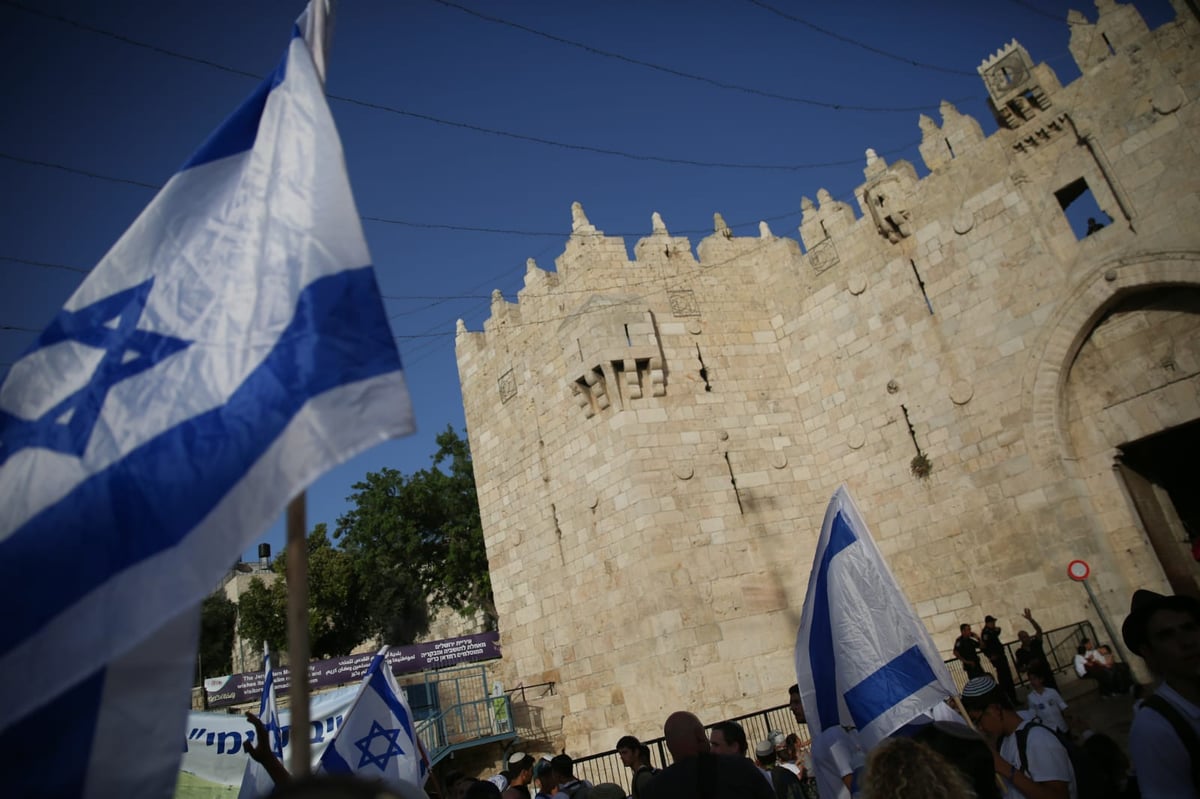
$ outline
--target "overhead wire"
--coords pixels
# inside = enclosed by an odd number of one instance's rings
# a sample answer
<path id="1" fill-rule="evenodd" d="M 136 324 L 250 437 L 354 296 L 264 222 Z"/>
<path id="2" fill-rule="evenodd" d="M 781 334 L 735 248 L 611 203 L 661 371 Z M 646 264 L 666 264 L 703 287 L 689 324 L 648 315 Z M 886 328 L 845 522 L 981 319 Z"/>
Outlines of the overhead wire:
<path id="1" fill-rule="evenodd" d="M 596 47 L 475 10 L 447 0 L 429 0 L 434 3 L 451 8 L 485 21 L 519 30 L 552 41 L 586 51 L 591 54 L 627 63 L 692 81 L 704 83 L 719 88 L 770 99 L 839 111 L 844 110 L 881 113 L 920 112 L 937 106 L 929 105 L 903 107 L 897 106 L 868 106 L 838 103 L 776 93 L 691 73 Z M 958 102 L 972 98 L 968 97 L 953 101 Z"/>
<path id="2" fill-rule="evenodd" d="M 822 27 L 806 19 L 784 11 L 761 0 L 746 0 L 746 1 L 779 17 L 794 22 L 822 35 L 863 50 L 913 67 L 958 76 L 978 78 L 977 72 L 946 67 L 919 60 L 882 49 Z"/>

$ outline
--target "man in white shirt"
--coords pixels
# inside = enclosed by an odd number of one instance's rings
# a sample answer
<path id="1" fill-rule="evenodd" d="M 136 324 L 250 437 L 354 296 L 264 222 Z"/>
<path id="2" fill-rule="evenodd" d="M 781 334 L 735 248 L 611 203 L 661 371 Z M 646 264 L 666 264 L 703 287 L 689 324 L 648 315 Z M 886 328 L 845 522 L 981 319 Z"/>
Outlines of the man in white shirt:
<path id="1" fill-rule="evenodd" d="M 854 786 L 854 771 L 866 760 L 853 732 L 836 725 L 823 731 L 817 731 L 810 728 L 811 740 L 810 746 L 814 777 L 817 783 L 818 795 L 824 799 L 851 799 Z M 789 690 L 789 705 L 798 723 L 807 724 L 798 685 L 793 685 Z"/>
<path id="2" fill-rule="evenodd" d="M 1031 687 L 1027 697 L 1027 707 L 1043 724 L 1053 730 L 1064 733 L 1069 732 L 1069 725 L 1063 712 L 1069 707 L 1057 690 L 1046 685 L 1046 673 L 1039 667 L 1029 668 L 1027 673 Z"/>
<path id="3" fill-rule="evenodd" d="M 1128 649 L 1144 658 L 1148 667 L 1163 680 L 1157 691 L 1145 701 L 1135 715 L 1129 738 L 1129 746 L 1141 795 L 1147 797 L 1200 797 L 1200 600 L 1185 596 L 1166 596 L 1140 589 L 1132 597 L 1130 613 L 1122 627 L 1122 637 Z"/>
<path id="4" fill-rule="evenodd" d="M 1000 740 L 999 750 L 993 752 L 995 772 L 1005 781 L 1009 798 L 1036 799 L 1091 799 L 1078 796 L 1076 778 L 1069 754 L 1055 734 L 1045 727 L 1025 720 L 1015 712 L 1008 698 L 989 675 L 970 679 L 963 689 L 963 704 L 975 726 L 986 735 Z M 1019 739 L 1025 737 L 1025 757 L 1022 763 Z"/>

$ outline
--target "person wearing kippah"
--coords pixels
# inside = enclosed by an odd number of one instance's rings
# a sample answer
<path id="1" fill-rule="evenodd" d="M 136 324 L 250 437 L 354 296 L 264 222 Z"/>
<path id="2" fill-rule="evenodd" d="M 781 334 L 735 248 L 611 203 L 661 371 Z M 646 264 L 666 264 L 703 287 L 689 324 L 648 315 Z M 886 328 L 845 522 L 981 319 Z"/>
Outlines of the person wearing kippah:
<path id="1" fill-rule="evenodd" d="M 1200 600 L 1187 596 L 1166 596 L 1145 590 L 1137 590 L 1132 597 L 1130 612 L 1122 628 L 1122 637 L 1128 649 L 1143 658 L 1150 670 L 1163 681 L 1153 695 L 1146 699 L 1135 715 L 1129 737 L 1129 747 L 1139 789 L 1143 797 L 1200 797 Z"/>
<path id="2" fill-rule="evenodd" d="M 1023 718 L 1017 714 L 1007 696 L 992 677 L 986 675 L 969 680 L 962 690 L 962 703 L 973 724 L 988 737 L 999 740 L 998 750 L 993 750 L 994 769 L 1008 789 L 1007 797 L 1032 799 L 1094 799 L 1087 796 L 1079 796 L 1076 777 L 1068 751 L 1055 734 L 1046 727 Z M 1022 738 L 1025 743 L 1023 754 L 1020 743 Z"/>

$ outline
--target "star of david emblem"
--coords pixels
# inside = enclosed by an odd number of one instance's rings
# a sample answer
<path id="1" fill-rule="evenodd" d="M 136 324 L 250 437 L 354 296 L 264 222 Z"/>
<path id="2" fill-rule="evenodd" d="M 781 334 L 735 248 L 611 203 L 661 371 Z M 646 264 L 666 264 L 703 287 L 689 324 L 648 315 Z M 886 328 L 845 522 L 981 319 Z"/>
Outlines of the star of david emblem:
<path id="1" fill-rule="evenodd" d="M 0 467 L 10 457 L 23 449 L 37 447 L 79 456 L 85 452 L 110 388 L 122 381 L 152 368 L 192 342 L 136 328 L 153 285 L 153 277 L 141 284 L 113 294 L 77 311 L 62 310 L 25 355 L 69 340 L 104 352 L 85 385 L 59 401 L 35 419 L 23 419 L 0 409 Z"/>
<path id="2" fill-rule="evenodd" d="M 396 756 L 401 756 L 405 754 L 398 744 L 397 740 L 401 732 L 401 728 L 386 730 L 374 719 L 368 735 L 354 742 L 355 746 L 363 753 L 357 768 L 361 769 L 368 764 L 373 764 L 381 770 L 386 770 L 389 759 Z M 372 745 L 376 738 L 383 738 L 387 745 L 385 751 L 377 755 L 372 753 Z"/>

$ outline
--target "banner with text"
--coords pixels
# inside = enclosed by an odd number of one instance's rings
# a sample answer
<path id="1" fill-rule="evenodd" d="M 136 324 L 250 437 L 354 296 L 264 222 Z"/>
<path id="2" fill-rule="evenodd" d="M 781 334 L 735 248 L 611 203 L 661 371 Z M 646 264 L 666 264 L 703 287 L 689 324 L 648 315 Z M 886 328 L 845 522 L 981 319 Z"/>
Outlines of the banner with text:
<path id="1" fill-rule="evenodd" d="M 243 741 L 253 740 L 253 728 L 243 715 L 194 711 L 189 714 L 181 770 L 211 783 L 230 786 L 240 786 L 248 757 L 243 750 Z M 314 765 L 344 720 L 359 686 L 346 686 L 339 689 L 312 697 L 310 704 L 310 743 Z M 290 724 L 290 710 L 282 708 L 279 712 L 284 750 L 284 763 L 290 762 L 292 730 Z"/>
<path id="2" fill-rule="evenodd" d="M 394 674 L 406 674 L 500 657 L 499 634 L 493 631 L 393 648 L 387 652 L 386 659 Z M 264 676 L 262 671 L 242 673 L 224 677 L 206 679 L 203 684 L 210 708 L 249 702 L 257 701 L 261 694 Z M 375 654 L 367 653 L 311 662 L 309 667 L 309 684 L 312 689 L 322 688 L 360 681 L 366 672 Z M 286 667 L 275 667 L 274 674 L 277 695 L 282 695 L 290 686 L 290 670 Z"/>

